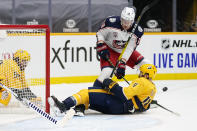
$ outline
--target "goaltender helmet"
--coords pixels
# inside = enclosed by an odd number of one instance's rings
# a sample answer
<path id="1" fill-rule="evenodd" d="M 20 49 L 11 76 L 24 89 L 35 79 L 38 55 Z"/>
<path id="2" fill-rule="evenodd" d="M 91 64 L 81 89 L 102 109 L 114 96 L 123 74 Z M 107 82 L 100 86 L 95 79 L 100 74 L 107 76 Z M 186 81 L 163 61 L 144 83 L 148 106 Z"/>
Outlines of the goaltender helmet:
<path id="1" fill-rule="evenodd" d="M 20 49 L 18 50 L 14 53 L 14 54 L 13 58 L 16 59 L 17 59 L 21 62 L 23 60 L 30 61 L 31 58 L 30 55 L 27 51 Z"/>
<path id="2" fill-rule="evenodd" d="M 133 22 L 135 18 L 135 12 L 134 8 L 126 7 L 122 10 L 121 17 L 121 18 L 128 21 L 132 21 Z"/>
<path id="3" fill-rule="evenodd" d="M 142 64 L 144 65 L 140 66 L 140 70 L 142 73 L 142 75 L 148 74 L 149 76 L 149 78 L 153 79 L 155 76 L 157 72 L 157 71 L 156 67 L 152 64 Z"/>

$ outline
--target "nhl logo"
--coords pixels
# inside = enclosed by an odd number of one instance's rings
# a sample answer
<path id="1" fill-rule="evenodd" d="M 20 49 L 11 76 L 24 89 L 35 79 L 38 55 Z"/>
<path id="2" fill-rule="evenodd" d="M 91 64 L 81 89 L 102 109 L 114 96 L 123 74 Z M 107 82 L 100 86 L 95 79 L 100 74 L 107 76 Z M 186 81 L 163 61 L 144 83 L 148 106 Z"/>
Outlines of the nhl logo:
<path id="1" fill-rule="evenodd" d="M 161 42 L 161 47 L 164 49 L 169 49 L 170 47 L 170 39 L 162 39 Z"/>

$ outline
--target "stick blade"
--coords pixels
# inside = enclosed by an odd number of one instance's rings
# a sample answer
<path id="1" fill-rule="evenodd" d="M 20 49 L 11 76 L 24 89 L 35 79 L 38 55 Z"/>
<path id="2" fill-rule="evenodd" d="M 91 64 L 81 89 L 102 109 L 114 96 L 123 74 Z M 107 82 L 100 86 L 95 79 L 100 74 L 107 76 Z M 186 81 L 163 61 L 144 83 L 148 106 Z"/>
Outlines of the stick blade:
<path id="1" fill-rule="evenodd" d="M 70 119 L 72 119 L 75 113 L 75 110 L 73 109 L 69 109 L 71 110 L 68 110 L 63 118 L 57 122 L 57 126 L 60 127 L 64 127 Z"/>
<path id="2" fill-rule="evenodd" d="M 173 112 L 173 114 L 179 117 L 181 117 L 181 114 L 177 113 L 178 112 Z"/>

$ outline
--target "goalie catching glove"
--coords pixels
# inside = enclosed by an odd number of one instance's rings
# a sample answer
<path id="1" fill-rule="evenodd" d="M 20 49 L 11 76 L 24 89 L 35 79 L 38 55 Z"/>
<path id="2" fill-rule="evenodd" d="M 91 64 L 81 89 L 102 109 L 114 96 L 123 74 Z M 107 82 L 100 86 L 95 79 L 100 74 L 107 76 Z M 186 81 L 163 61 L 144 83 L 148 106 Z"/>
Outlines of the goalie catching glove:
<path id="1" fill-rule="evenodd" d="M 99 56 L 104 60 L 107 61 L 109 59 L 110 55 L 110 54 L 107 48 L 107 45 L 103 43 L 98 43 L 96 48 Z"/>

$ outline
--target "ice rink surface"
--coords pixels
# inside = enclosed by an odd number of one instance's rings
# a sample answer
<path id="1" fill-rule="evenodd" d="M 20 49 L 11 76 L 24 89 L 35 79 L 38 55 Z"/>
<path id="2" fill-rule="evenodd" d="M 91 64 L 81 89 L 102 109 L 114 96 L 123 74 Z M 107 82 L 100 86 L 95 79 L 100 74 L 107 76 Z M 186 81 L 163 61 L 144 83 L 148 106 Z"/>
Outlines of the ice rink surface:
<path id="1" fill-rule="evenodd" d="M 158 103 L 169 109 L 173 111 L 181 114 L 181 116 L 176 116 L 171 113 L 166 111 L 159 107 L 151 109 L 146 112 L 141 114 L 129 115 L 107 115 L 92 111 L 88 111 L 84 117 L 75 117 L 69 121 L 63 128 L 57 127 L 43 118 L 33 115 L 11 114 L 0 114 L 0 131 L 137 131 L 135 130 L 142 131 L 197 131 L 197 126 L 195 125 L 197 121 L 197 80 L 171 80 L 169 81 L 154 81 L 157 87 L 158 92 L 157 93 L 155 99 L 157 99 Z M 51 93 L 58 97 L 61 100 L 84 88 L 86 88 L 92 85 L 92 83 L 82 83 L 78 84 L 71 84 L 51 85 Z M 166 92 L 162 92 L 162 87 L 168 87 L 168 90 Z M 126 82 L 121 82 L 119 85 L 126 86 Z M 57 119 L 61 119 L 61 117 L 57 117 Z"/>

